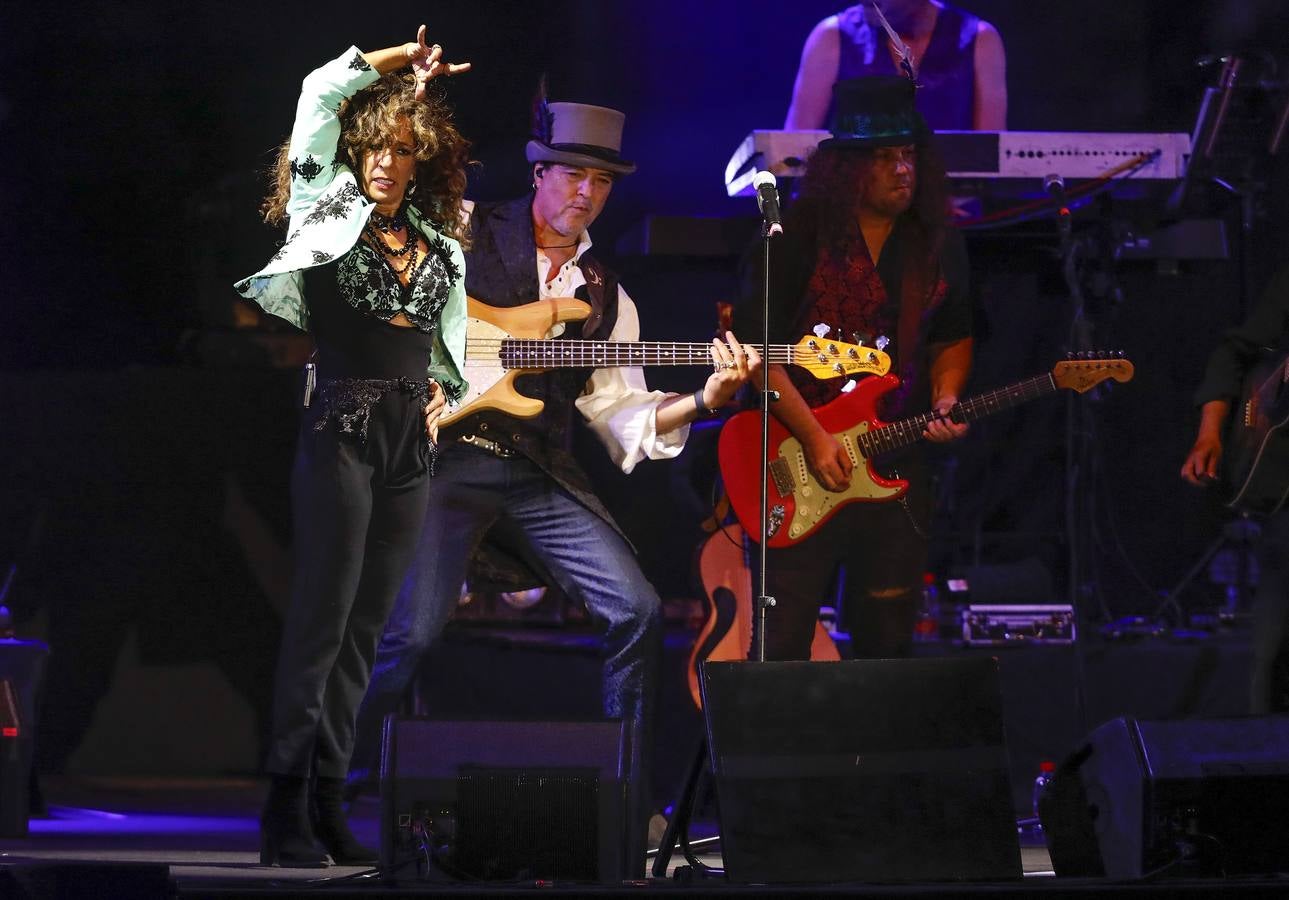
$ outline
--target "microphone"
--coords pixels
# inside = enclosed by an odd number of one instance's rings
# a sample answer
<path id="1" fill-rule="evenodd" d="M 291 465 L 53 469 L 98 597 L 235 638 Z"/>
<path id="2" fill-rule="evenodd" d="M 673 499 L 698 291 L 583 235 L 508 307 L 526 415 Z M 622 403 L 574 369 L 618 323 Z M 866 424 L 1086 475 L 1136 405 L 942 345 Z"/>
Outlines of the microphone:
<path id="1" fill-rule="evenodd" d="M 1065 195 L 1065 185 L 1063 177 L 1056 173 L 1050 173 L 1044 177 L 1043 184 L 1045 192 L 1051 196 L 1054 201 L 1064 203 Z"/>
<path id="2" fill-rule="evenodd" d="M 1064 179 L 1060 174 L 1050 173 L 1044 177 L 1043 187 L 1046 192 L 1057 206 L 1058 225 L 1060 233 L 1063 238 L 1068 237 L 1071 225 L 1071 212 L 1067 204 Z"/>
<path id="3" fill-rule="evenodd" d="M 782 234 L 781 216 L 775 176 L 770 172 L 761 169 L 754 177 L 753 183 L 756 188 L 758 206 L 763 217 L 769 235 Z"/>

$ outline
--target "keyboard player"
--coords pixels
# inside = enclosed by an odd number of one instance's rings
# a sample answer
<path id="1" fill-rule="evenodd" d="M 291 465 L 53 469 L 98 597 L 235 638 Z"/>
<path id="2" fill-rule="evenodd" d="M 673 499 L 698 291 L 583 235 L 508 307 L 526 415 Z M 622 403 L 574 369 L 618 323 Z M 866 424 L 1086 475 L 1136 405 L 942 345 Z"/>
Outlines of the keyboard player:
<path id="1" fill-rule="evenodd" d="M 857 76 L 903 74 L 913 75 L 920 86 L 916 107 L 933 130 L 975 130 L 998 131 L 1006 129 L 1005 51 L 996 27 L 969 13 L 936 0 L 881 0 L 880 10 L 871 2 L 854 5 L 817 23 L 805 42 L 784 129 L 789 130 L 821 129 L 829 120 L 833 84 Z"/>

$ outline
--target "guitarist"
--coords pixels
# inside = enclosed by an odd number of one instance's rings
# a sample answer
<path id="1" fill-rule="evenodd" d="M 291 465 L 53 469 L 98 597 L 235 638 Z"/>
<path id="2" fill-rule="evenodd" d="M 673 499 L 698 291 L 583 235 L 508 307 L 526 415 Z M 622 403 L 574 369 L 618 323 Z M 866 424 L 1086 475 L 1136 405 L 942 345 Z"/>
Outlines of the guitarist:
<path id="1" fill-rule="evenodd" d="M 1282 346 L 1289 335 L 1289 266 L 1279 270 L 1245 320 L 1225 334 L 1209 358 L 1205 376 L 1194 397 L 1202 415 L 1195 441 L 1183 464 L 1180 475 L 1191 484 L 1205 486 L 1218 482 L 1224 449 L 1223 435 L 1232 409 L 1237 405 L 1243 379 L 1262 360 L 1264 348 Z M 1280 510 L 1264 522 L 1256 551 L 1259 577 L 1254 600 L 1254 627 L 1250 713 L 1261 714 L 1289 711 L 1289 523 L 1289 510 Z"/>
<path id="2" fill-rule="evenodd" d="M 835 85 L 833 138 L 823 141 L 809 161 L 798 198 L 771 253 L 771 340 L 827 322 L 837 338 L 849 341 L 884 334 L 892 337 L 903 384 L 882 414 L 886 419 L 930 408 L 947 415 L 966 383 L 973 353 L 966 253 L 960 235 L 947 229 L 943 170 L 930 153 L 928 128 L 914 108 L 914 84 L 894 76 L 850 79 Z M 856 657 L 887 657 L 908 655 L 926 558 L 930 503 L 925 463 L 916 448 L 898 459 L 899 476 L 910 480 L 910 491 L 896 502 L 851 504 L 839 511 L 813 535 L 794 547 L 770 551 L 768 592 L 778 603 L 767 614 L 766 655 L 774 659 L 808 659 L 817 609 L 839 567 L 845 567 L 844 618 Z M 809 384 L 781 366 L 768 368 L 769 385 L 781 395 L 770 410 L 799 442 L 818 481 L 829 490 L 845 490 L 854 465 L 840 443 L 822 427 L 810 410 L 839 396 L 839 380 Z M 741 334 L 760 334 L 760 274 L 746 280 L 738 324 Z M 924 432 L 929 441 L 946 442 L 961 438 L 968 427 L 939 417 Z"/>
<path id="3" fill-rule="evenodd" d="M 660 656 L 660 598 L 640 570 L 634 551 L 594 493 L 589 479 L 568 449 L 575 410 L 626 473 L 642 459 L 672 459 L 685 447 L 689 423 L 726 404 L 760 365 L 758 354 L 727 333 L 728 343 L 713 341 L 714 371 L 693 394 L 674 395 L 648 389 L 640 368 L 558 369 L 520 379 L 520 391 L 545 401 L 538 417 L 522 420 L 489 409 L 455 422 L 440 433 L 441 452 L 418 552 L 378 648 L 371 684 L 359 718 L 359 736 L 349 780 L 352 786 L 373 777 L 383 716 L 394 710 L 426 651 L 456 607 L 470 559 L 488 534 L 490 551 L 499 547 L 520 557 L 587 609 L 606 631 L 602 697 L 605 716 L 622 718 L 641 730 L 632 747 L 648 748 L 655 662 Z M 566 327 L 561 337 L 619 341 L 639 339 L 636 307 L 613 274 L 593 255 L 588 228 L 601 212 L 617 179 L 636 170 L 619 152 L 625 115 L 613 109 L 577 103 L 546 103 L 543 98 L 536 113 L 538 137 L 527 144 L 533 191 L 508 203 L 472 205 L 470 220 L 471 247 L 466 252 L 466 292 L 491 306 L 514 307 L 544 298 L 576 296 L 592 306 L 590 318 Z M 640 788 L 639 754 L 634 754 L 632 784 Z M 488 552 L 489 563 L 503 557 Z"/>

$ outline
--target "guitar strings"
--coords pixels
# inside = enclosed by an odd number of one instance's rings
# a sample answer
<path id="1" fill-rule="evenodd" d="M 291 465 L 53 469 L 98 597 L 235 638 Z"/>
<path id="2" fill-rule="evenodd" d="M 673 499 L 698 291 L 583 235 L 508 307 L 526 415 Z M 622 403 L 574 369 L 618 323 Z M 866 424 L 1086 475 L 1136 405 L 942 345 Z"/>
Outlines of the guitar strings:
<path id="1" fill-rule="evenodd" d="M 580 362 L 592 362 L 610 358 L 636 364 L 675 363 L 678 359 L 700 365 L 710 362 L 711 344 L 683 342 L 597 342 L 589 341 L 499 338 L 471 338 L 467 340 L 467 360 L 502 361 L 504 357 L 542 362 L 558 357 L 561 361 L 570 359 Z M 873 365 L 875 361 L 862 361 L 838 355 L 830 355 L 821 360 L 816 352 L 800 349 L 794 345 L 771 346 L 769 363 L 828 365 L 838 362 L 849 368 Z"/>

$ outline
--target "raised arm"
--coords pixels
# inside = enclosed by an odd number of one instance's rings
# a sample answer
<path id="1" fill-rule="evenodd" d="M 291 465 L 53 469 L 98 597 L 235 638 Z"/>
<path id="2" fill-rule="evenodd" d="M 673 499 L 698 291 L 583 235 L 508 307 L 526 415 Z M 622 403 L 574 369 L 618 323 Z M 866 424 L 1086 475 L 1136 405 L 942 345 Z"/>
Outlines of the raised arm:
<path id="1" fill-rule="evenodd" d="M 287 205 L 287 214 L 292 218 L 309 209 L 312 203 L 323 193 L 334 178 L 338 169 L 337 151 L 341 130 L 338 114 L 343 102 L 378 79 L 379 75 L 365 60 L 356 48 L 351 47 L 338 57 L 309 73 L 303 80 L 290 140 L 290 195 Z"/>
<path id="2" fill-rule="evenodd" d="M 340 132 L 339 111 L 345 100 L 377 81 L 379 77 L 410 65 L 418 81 L 417 97 L 423 97 L 426 83 L 434 77 L 468 71 L 470 64 L 448 64 L 441 61 L 442 47 L 425 44 L 425 28 L 423 24 L 418 31 L 417 41 L 364 53 L 353 47 L 307 75 L 303 81 L 291 137 L 291 193 L 286 212 L 291 216 L 308 209 L 335 177 Z"/>
<path id="3" fill-rule="evenodd" d="M 417 80 L 416 99 L 423 99 L 428 81 L 441 75 L 454 75 L 469 71 L 471 63 L 451 64 L 441 61 L 442 49 L 438 44 L 426 45 L 426 27 L 423 23 L 418 30 L 416 41 L 385 49 L 363 53 L 364 60 L 383 76 L 410 65 Z"/>

